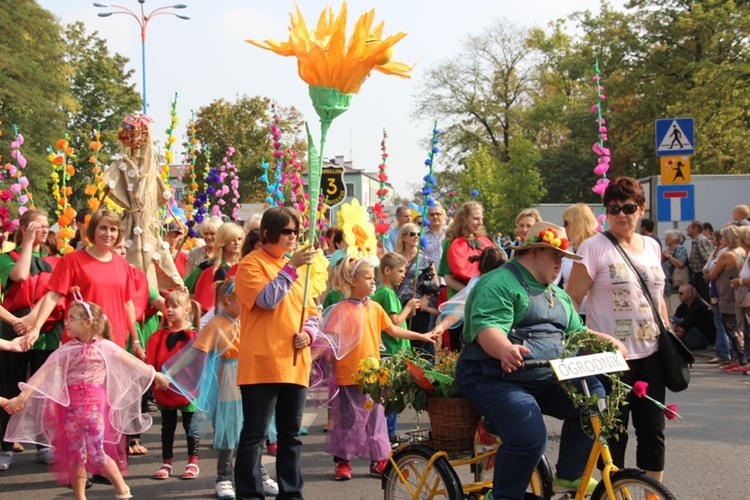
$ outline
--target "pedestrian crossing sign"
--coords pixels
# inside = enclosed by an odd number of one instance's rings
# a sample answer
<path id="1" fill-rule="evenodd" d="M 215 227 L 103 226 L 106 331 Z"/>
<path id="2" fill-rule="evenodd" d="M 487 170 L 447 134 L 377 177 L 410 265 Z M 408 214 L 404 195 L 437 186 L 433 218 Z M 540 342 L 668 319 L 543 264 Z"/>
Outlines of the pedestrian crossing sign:
<path id="1" fill-rule="evenodd" d="M 692 155 L 694 152 L 694 122 L 693 118 L 673 118 L 656 120 L 655 127 L 656 149 L 657 156 Z"/>
<path id="2" fill-rule="evenodd" d="M 684 184 L 689 184 L 691 181 L 690 160 L 690 156 L 663 156 L 660 158 L 661 172 L 661 184 L 665 185 Z"/>

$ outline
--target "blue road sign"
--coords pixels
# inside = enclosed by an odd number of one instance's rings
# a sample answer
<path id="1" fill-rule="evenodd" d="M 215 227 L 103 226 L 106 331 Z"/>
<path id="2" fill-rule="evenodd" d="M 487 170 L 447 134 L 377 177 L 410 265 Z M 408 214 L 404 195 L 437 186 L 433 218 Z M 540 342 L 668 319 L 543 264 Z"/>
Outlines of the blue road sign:
<path id="1" fill-rule="evenodd" d="M 695 196 L 694 185 L 690 184 L 685 184 L 681 185 L 660 185 L 656 187 L 657 205 L 657 221 L 661 222 L 674 221 L 691 221 L 695 219 Z"/>
<path id="2" fill-rule="evenodd" d="M 694 122 L 693 118 L 673 118 L 671 119 L 662 119 L 656 120 L 655 125 L 656 152 L 657 156 L 692 155 L 695 149 L 694 136 Z"/>

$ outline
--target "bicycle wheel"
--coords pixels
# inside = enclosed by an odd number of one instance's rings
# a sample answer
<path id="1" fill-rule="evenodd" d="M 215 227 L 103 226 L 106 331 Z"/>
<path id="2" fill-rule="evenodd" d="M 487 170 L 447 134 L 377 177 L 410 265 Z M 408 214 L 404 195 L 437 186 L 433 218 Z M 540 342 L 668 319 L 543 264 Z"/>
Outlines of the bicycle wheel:
<path id="1" fill-rule="evenodd" d="M 542 456 L 541 460 L 537 465 L 532 475 L 527 492 L 532 493 L 546 500 L 551 499 L 554 493 L 553 488 L 553 475 L 552 470 L 546 457 Z M 485 470 L 481 464 L 478 463 L 474 465 L 474 482 L 489 481 L 493 480 L 494 470 Z"/>
<path id="2" fill-rule="evenodd" d="M 616 500 L 676 500 L 676 497 L 659 481 L 647 475 L 644 471 L 637 469 L 624 469 L 616 472 L 612 475 L 611 480 L 615 497 Z M 606 491 L 604 481 L 600 481 L 592 495 L 590 500 L 610 500 Z"/>
<path id="3" fill-rule="evenodd" d="M 408 446 L 394 453 L 393 460 L 397 464 L 395 468 L 390 461 L 386 468 L 383 479 L 384 500 L 412 500 L 416 499 L 425 500 L 459 500 L 463 498 L 463 492 L 457 475 L 447 460 L 443 457 L 438 458 L 428 470 L 427 465 L 434 452 L 431 448 L 421 446 Z M 412 496 L 410 490 L 416 492 L 420 482 L 425 475 L 427 475 L 423 488 L 418 495 Z M 405 481 L 404 483 L 398 473 L 400 471 Z"/>

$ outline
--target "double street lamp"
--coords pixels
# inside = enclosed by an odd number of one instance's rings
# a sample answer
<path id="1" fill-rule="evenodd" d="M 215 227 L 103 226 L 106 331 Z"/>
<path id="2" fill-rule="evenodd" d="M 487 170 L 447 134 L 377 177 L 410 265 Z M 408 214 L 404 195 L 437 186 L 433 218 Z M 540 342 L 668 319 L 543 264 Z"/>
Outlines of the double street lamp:
<path id="1" fill-rule="evenodd" d="M 108 17 L 115 14 L 125 14 L 134 18 L 140 26 L 142 47 L 142 87 L 143 113 L 147 114 L 146 75 L 146 54 L 145 50 L 146 34 L 146 29 L 150 20 L 159 15 L 171 15 L 183 20 L 189 20 L 190 16 L 184 16 L 172 11 L 172 9 L 184 9 L 188 6 L 182 3 L 173 5 L 160 7 L 146 14 L 144 5 L 146 0 L 137 0 L 140 5 L 140 15 L 125 6 L 112 4 L 107 4 L 95 2 L 93 5 L 99 8 L 118 9 L 107 12 L 98 13 L 98 17 Z"/>

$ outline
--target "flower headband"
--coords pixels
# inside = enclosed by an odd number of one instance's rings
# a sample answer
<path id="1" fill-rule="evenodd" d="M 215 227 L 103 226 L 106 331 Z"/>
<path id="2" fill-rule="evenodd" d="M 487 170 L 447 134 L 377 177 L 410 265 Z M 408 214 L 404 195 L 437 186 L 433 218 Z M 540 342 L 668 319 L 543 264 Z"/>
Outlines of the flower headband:
<path id="1" fill-rule="evenodd" d="M 90 307 L 88 303 L 84 301 L 80 292 L 80 287 L 74 286 L 70 290 L 76 303 L 82 306 L 85 310 L 87 314 L 88 318 L 93 320 L 93 315 Z"/>
<path id="2" fill-rule="evenodd" d="M 534 243 L 544 243 L 561 250 L 568 250 L 569 242 L 567 238 L 560 238 L 554 229 L 548 228 L 538 233 L 538 235 L 530 236 L 525 240 L 524 245 Z"/>

